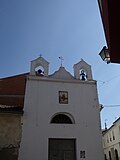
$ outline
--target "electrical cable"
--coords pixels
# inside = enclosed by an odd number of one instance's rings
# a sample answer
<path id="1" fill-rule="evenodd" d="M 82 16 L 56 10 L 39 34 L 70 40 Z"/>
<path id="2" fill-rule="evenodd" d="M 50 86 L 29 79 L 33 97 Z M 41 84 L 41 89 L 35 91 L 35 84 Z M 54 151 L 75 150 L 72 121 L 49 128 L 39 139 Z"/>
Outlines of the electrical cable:
<path id="1" fill-rule="evenodd" d="M 112 107 L 120 107 L 120 105 L 102 105 L 103 108 L 106 107 L 104 108 L 109 107 L 111 108 Z"/>

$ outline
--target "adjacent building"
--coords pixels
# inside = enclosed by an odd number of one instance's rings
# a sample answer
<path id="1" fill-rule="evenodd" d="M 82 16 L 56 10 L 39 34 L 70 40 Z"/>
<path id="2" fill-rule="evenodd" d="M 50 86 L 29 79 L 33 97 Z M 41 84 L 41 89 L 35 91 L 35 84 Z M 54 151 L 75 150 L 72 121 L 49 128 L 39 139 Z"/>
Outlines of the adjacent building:
<path id="1" fill-rule="evenodd" d="M 22 74 L 20 75 L 3 78 L 0 79 L 0 159 L 3 160 L 17 160 L 18 158 L 18 154 L 20 145 L 22 129 L 21 118 L 23 114 L 24 99 L 26 82 L 26 75 L 28 74 Z"/>
<path id="2" fill-rule="evenodd" d="M 120 118 L 118 118 L 109 129 L 105 129 L 103 132 L 103 144 L 104 152 L 105 160 L 120 160 Z"/>
<path id="3" fill-rule="evenodd" d="M 119 43 L 120 31 L 120 25 L 119 20 L 120 10 L 119 12 L 120 1 L 118 0 L 98 0 L 99 7 L 101 15 L 103 25 L 105 34 L 105 36 L 107 44 L 108 50 L 110 57 L 110 62 L 113 63 L 120 63 L 120 47 Z"/>

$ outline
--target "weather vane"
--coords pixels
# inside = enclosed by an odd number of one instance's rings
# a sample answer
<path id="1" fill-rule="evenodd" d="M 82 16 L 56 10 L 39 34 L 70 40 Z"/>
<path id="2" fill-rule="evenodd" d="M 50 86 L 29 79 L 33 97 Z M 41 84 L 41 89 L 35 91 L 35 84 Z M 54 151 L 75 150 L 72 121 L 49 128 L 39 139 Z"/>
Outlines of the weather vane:
<path id="1" fill-rule="evenodd" d="M 62 68 L 62 64 L 63 60 L 64 60 L 62 56 L 59 57 L 59 58 L 61 61 L 61 66 Z"/>
<path id="2" fill-rule="evenodd" d="M 41 57 L 42 57 L 42 54 L 38 55 Z"/>

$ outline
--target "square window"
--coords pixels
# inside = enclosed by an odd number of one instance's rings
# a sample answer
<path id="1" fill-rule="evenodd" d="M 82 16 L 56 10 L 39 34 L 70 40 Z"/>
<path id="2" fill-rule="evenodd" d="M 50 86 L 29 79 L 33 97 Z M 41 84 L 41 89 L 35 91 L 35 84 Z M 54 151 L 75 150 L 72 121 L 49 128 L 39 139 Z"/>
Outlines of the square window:
<path id="1" fill-rule="evenodd" d="M 59 103 L 62 104 L 68 104 L 68 92 L 66 91 L 59 91 Z"/>

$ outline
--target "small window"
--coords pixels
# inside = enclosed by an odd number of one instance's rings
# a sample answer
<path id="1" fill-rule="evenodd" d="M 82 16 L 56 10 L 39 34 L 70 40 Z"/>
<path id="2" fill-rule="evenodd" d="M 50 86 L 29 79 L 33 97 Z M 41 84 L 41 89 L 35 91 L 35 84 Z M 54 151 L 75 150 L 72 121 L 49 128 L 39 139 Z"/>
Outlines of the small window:
<path id="1" fill-rule="evenodd" d="M 115 140 L 115 136 L 113 136 L 113 140 Z"/>
<path id="2" fill-rule="evenodd" d="M 107 143 L 109 143 L 109 139 L 107 134 Z"/>
<path id="3" fill-rule="evenodd" d="M 111 134 L 110 132 L 109 137 L 111 142 L 112 141 Z"/>
<path id="4" fill-rule="evenodd" d="M 55 116 L 54 116 L 51 121 L 51 123 L 60 124 L 72 124 L 72 121 L 67 115 L 63 114 L 59 114 Z"/>
<path id="5" fill-rule="evenodd" d="M 115 140 L 115 138 L 114 131 L 112 131 L 113 140 Z"/>

